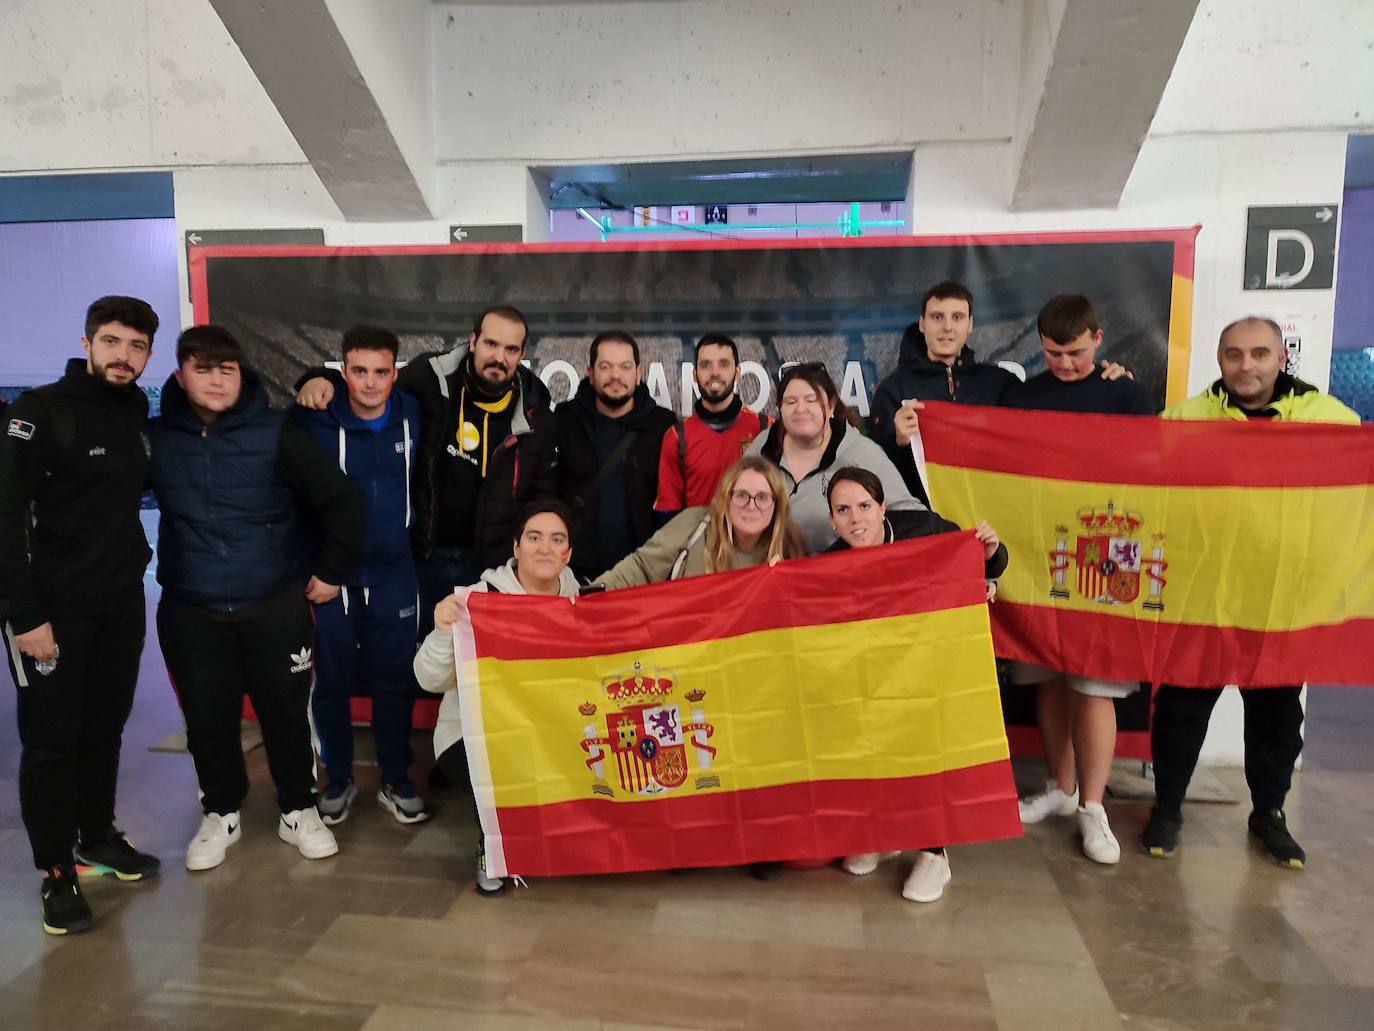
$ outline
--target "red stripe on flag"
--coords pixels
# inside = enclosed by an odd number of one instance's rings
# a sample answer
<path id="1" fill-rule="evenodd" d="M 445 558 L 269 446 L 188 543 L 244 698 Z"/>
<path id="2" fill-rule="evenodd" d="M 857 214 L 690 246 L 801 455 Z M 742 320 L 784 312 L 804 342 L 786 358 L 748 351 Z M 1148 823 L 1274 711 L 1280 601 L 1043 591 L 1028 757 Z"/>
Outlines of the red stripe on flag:
<path id="1" fill-rule="evenodd" d="M 919 418 L 927 463 L 1047 479 L 1097 483 L 1186 486 L 1284 487 L 1362 486 L 1374 481 L 1374 425 L 1354 426 L 1306 423 L 1165 420 L 1153 417 L 1028 411 L 928 401 Z"/>
<path id="2" fill-rule="evenodd" d="M 878 780 L 815 781 L 782 786 L 669 797 L 629 805 L 594 799 L 497 810 L 507 871 L 525 876 L 552 876 L 730 865 L 773 860 L 831 859 L 855 853 L 961 844 L 1022 836 L 1010 763 L 1006 760 L 927 776 Z"/>
<path id="3" fill-rule="evenodd" d="M 1255 687 L 1288 685 L 1306 682 L 1368 685 L 1374 662 L 1374 618 L 1293 630 L 1266 631 L 1161 622 L 1037 605 L 999 601 L 992 606 L 994 647 L 999 656 L 1098 678 L 1209 687 L 1230 684 Z"/>
<path id="4" fill-rule="evenodd" d="M 507 660 L 572 658 L 724 639 L 759 631 L 836 624 L 982 605 L 985 600 L 982 547 L 969 532 L 943 534 L 877 547 L 785 561 L 772 568 L 765 566 L 584 597 L 574 607 L 565 599 L 473 593 L 468 600 L 477 655 Z M 815 589 L 819 575 L 824 575 L 825 590 Z M 919 587 L 908 586 L 907 576 L 919 582 Z"/>

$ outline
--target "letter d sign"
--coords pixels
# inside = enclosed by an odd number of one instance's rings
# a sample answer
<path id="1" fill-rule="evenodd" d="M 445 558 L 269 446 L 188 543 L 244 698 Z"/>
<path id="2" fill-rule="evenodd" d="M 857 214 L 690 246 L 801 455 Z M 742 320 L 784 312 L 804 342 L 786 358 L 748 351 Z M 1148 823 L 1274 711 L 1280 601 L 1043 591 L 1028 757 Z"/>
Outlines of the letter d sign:
<path id="1" fill-rule="evenodd" d="M 1295 207 L 1253 207 L 1249 209 L 1245 255 L 1244 290 L 1303 289 L 1330 289 L 1333 284 L 1338 205 Z"/>

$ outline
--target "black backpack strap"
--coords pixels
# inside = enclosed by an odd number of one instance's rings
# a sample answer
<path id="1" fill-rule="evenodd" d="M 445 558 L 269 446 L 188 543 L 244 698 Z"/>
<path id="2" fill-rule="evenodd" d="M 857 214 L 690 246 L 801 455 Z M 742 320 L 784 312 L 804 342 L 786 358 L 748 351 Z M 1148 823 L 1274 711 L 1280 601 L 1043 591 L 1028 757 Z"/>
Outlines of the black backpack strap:
<path id="1" fill-rule="evenodd" d="M 682 486 L 683 507 L 686 507 L 687 487 L 686 437 L 685 420 L 678 419 L 676 424 L 677 436 L 677 447 Z"/>
<path id="2" fill-rule="evenodd" d="M 632 429 L 625 432 L 616 446 L 608 455 L 606 460 L 599 469 L 596 476 L 587 488 L 579 494 L 583 504 L 595 496 L 600 487 L 606 479 L 624 460 L 629 450 L 639 435 L 639 430 Z"/>

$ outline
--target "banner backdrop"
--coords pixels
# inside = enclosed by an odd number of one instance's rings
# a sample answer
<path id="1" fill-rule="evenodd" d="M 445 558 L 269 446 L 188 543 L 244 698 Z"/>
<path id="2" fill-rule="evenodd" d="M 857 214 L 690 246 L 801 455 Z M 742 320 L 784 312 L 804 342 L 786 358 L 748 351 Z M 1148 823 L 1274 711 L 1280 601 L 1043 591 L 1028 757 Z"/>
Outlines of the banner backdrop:
<path id="1" fill-rule="evenodd" d="M 845 398 L 866 416 L 874 387 L 896 364 L 901 331 L 915 319 L 923 290 L 946 277 L 963 281 L 975 295 L 973 347 L 982 361 L 1013 361 L 1034 372 L 1042 367 L 1034 317 L 1049 295 L 1079 291 L 1093 298 L 1105 326 L 1104 356 L 1124 362 L 1163 406 L 1168 381 L 1179 398 L 1186 389 L 1195 228 L 1190 229 L 809 241 L 717 241 L 670 244 L 486 245 L 371 248 L 285 247 L 191 247 L 189 268 L 196 321 L 223 324 L 244 344 L 276 404 L 284 403 L 302 369 L 338 359 L 342 331 L 360 321 L 388 326 L 402 338 L 402 359 L 466 340 L 474 315 L 491 304 L 512 303 L 530 320 L 529 362 L 560 401 L 586 369 L 589 340 L 600 330 L 619 329 L 635 334 L 642 347 L 647 383 L 659 402 L 684 415 L 691 409 L 691 345 L 704 331 L 724 332 L 737 340 L 745 366 L 741 392 L 747 404 L 770 407 L 777 367 L 787 361 L 825 361 Z"/>
<path id="2" fill-rule="evenodd" d="M 1311 682 L 1367 684 L 1374 654 L 1374 427 L 1299 423 L 1189 422 L 1126 416 L 1092 416 L 933 404 L 921 413 L 921 441 L 933 506 L 965 526 L 984 518 L 997 527 L 1012 557 L 992 610 L 997 655 L 1092 677 L 1194 686 L 1265 686 Z"/>
<path id="3" fill-rule="evenodd" d="M 1083 292 L 1093 299 L 1104 327 L 1103 356 L 1125 363 L 1161 407 L 1186 396 L 1191 324 L 1195 227 L 1125 231 L 906 237 L 834 240 L 363 247 L 191 247 L 187 252 L 195 320 L 225 325 L 242 343 L 276 404 L 285 404 L 301 371 L 339 358 L 342 331 L 360 321 L 388 326 L 401 337 L 403 360 L 466 340 L 475 314 L 495 303 L 515 304 L 529 319 L 528 362 L 550 387 L 555 401 L 568 397 L 587 366 L 587 347 L 596 332 L 614 328 L 634 333 L 641 346 L 646 382 L 657 401 L 685 417 L 693 400 L 690 364 L 694 340 L 706 331 L 725 332 L 739 343 L 742 362 L 741 396 L 748 405 L 776 413 L 773 385 L 784 361 L 824 361 L 844 399 L 866 418 L 872 391 L 897 363 L 902 332 L 915 318 L 924 289 L 943 279 L 960 279 L 974 293 L 974 330 L 969 343 L 981 361 L 1015 363 L 1031 374 L 1044 368 L 1034 319 L 1047 297 L 1059 292 Z M 1034 725 L 1034 690 L 1007 686 L 1004 697 L 1009 723 Z M 1139 695 L 1118 703 L 1119 726 L 1129 735 L 1147 727 L 1148 699 Z"/>
<path id="4" fill-rule="evenodd" d="M 981 545 L 966 532 L 574 599 L 470 593 L 455 629 L 462 721 L 491 875 L 551 876 L 818 858 L 1020 836 L 1021 830 L 1001 713 L 984 594 Z"/>

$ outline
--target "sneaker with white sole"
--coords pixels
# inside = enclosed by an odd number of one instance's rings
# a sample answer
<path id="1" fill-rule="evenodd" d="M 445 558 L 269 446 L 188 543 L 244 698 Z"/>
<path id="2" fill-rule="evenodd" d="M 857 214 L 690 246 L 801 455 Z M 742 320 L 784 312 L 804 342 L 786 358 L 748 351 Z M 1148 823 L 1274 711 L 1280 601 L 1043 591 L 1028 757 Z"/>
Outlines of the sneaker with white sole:
<path id="1" fill-rule="evenodd" d="M 1104 807 L 1099 803 L 1090 802 L 1077 809 L 1078 822 L 1081 835 L 1083 852 L 1090 859 L 1100 864 L 1111 865 L 1118 863 L 1120 859 L 1120 846 L 1110 827 Z"/>
<path id="2" fill-rule="evenodd" d="M 324 825 L 333 826 L 343 822 L 348 816 L 357 794 L 357 789 L 352 780 L 344 782 L 330 782 L 319 799 L 317 807 Z"/>
<path id="3" fill-rule="evenodd" d="M 394 785 L 384 784 L 379 791 L 377 798 L 380 805 L 398 821 L 404 824 L 414 824 L 430 819 L 431 813 L 424 800 L 409 782 L 404 782 Z"/>
<path id="4" fill-rule="evenodd" d="M 239 841 L 241 834 L 240 814 L 236 811 L 228 814 L 209 813 L 205 814 L 198 830 L 188 846 L 185 859 L 186 868 L 191 871 L 200 871 L 215 868 L 223 862 L 228 848 Z"/>
<path id="5" fill-rule="evenodd" d="M 490 875 L 487 870 L 485 843 L 484 835 L 479 831 L 475 867 L 474 886 L 479 895 L 490 897 L 498 896 L 504 892 L 506 887 L 505 881 L 501 878 Z"/>
<path id="6" fill-rule="evenodd" d="M 292 811 L 281 815 L 277 834 L 283 842 L 295 845 L 303 857 L 309 859 L 322 859 L 335 855 L 338 851 L 338 844 L 332 832 L 323 822 L 316 808 L 312 806 L 306 809 Z"/>
<path id="7" fill-rule="evenodd" d="M 915 864 L 904 884 L 901 895 L 908 900 L 920 903 L 928 903 L 936 901 L 941 898 L 945 887 L 950 881 L 952 876 L 948 855 L 944 852 L 936 853 L 921 851 L 917 853 Z"/>
<path id="8" fill-rule="evenodd" d="M 1079 794 L 1077 787 L 1070 795 L 1063 792 L 1054 780 L 1048 780 L 1044 791 L 1018 801 L 1018 809 L 1021 821 L 1025 825 L 1035 824 L 1053 816 L 1071 816 L 1078 810 Z"/>
<path id="9" fill-rule="evenodd" d="M 899 850 L 879 853 L 865 853 L 848 856 L 844 858 L 842 864 L 844 869 L 851 874 L 857 876 L 865 876 L 874 873 L 880 864 L 901 855 Z"/>

